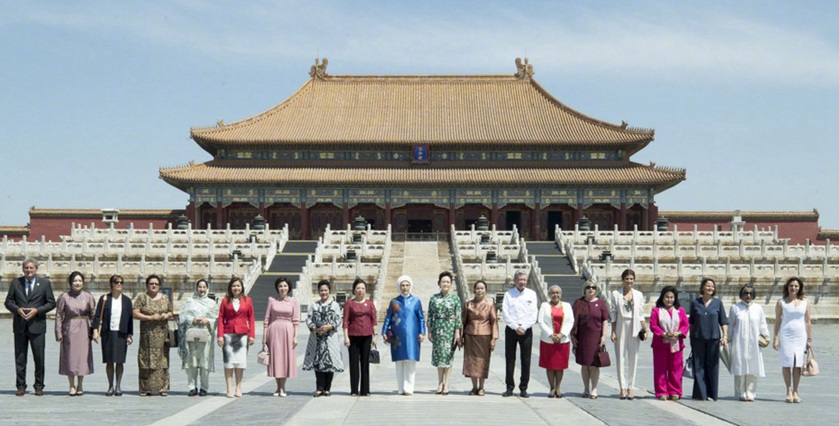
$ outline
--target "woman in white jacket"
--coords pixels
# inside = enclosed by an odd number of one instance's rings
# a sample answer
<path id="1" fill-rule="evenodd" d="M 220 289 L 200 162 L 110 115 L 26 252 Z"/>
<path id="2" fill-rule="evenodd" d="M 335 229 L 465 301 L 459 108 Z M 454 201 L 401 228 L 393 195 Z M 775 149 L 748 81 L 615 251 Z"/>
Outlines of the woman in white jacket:
<path id="1" fill-rule="evenodd" d="M 549 295 L 550 301 L 542 303 L 538 315 L 537 323 L 541 330 L 539 366 L 546 369 L 547 377 L 550 388 L 549 398 L 563 398 L 560 387 L 564 371 L 568 366 L 570 351 L 570 344 L 569 335 L 574 325 L 574 317 L 570 303 L 561 302 L 562 290 L 558 285 L 554 285 L 549 288 Z"/>
<path id="2" fill-rule="evenodd" d="M 609 300 L 609 309 L 612 328 L 611 339 L 615 346 L 617 372 L 620 389 L 620 399 L 634 400 L 634 386 L 637 364 L 637 356 L 641 340 L 646 340 L 647 330 L 643 309 L 644 305 L 643 295 L 640 291 L 633 289 L 635 274 L 631 269 L 625 269 L 621 276 L 623 286 L 621 290 L 615 290 L 610 293 Z"/>
<path id="3" fill-rule="evenodd" d="M 764 365 L 761 348 L 768 345 L 770 336 L 763 308 L 754 302 L 756 295 L 754 285 L 746 284 L 740 290 L 740 302 L 731 307 L 729 315 L 728 340 L 731 353 L 731 372 L 735 378 L 735 395 L 742 401 L 751 402 L 755 400 L 756 388 L 758 377 L 765 377 Z"/>

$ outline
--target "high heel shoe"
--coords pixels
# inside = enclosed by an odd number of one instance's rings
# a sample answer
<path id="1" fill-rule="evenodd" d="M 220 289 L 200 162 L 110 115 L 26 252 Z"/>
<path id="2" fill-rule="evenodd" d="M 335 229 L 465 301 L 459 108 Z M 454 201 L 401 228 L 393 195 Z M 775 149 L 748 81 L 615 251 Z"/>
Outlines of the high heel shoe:
<path id="1" fill-rule="evenodd" d="M 109 387 L 109 388 L 105 394 L 106 397 L 109 397 L 114 396 L 115 392 L 113 387 Z"/>
<path id="2" fill-rule="evenodd" d="M 797 393 L 796 391 L 793 395 L 793 403 L 801 403 L 802 400 L 801 399 Z"/>

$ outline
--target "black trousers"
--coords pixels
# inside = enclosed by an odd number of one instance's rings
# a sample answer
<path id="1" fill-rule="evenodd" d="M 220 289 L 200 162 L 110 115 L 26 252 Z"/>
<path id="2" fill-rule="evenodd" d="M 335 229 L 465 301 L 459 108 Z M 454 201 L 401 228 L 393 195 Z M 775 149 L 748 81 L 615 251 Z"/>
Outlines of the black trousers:
<path id="1" fill-rule="evenodd" d="M 34 389 L 44 389 L 45 364 L 44 362 L 45 352 L 45 334 L 14 333 L 15 356 L 16 370 L 16 387 L 27 387 L 26 378 L 28 351 L 31 346 L 35 367 L 35 378 Z"/>
<path id="2" fill-rule="evenodd" d="M 518 344 L 521 354 L 521 374 L 519 388 L 522 391 L 526 391 L 529 383 L 532 345 L 532 329 L 528 329 L 524 335 L 518 335 L 515 330 L 505 326 L 505 347 L 506 369 L 506 389 L 512 391 L 515 387 L 515 382 L 514 378 L 516 359 L 516 347 Z"/>
<path id="3" fill-rule="evenodd" d="M 690 339 L 691 349 L 693 354 L 694 366 L 694 383 L 692 397 L 694 399 L 704 400 L 708 398 L 718 399 L 719 363 L 720 365 L 720 340 Z"/>
<path id="4" fill-rule="evenodd" d="M 349 336 L 350 344 L 349 349 L 351 393 L 357 395 L 365 395 L 370 394 L 369 355 L 372 341 L 372 335 L 370 336 Z M 359 380 L 360 382 L 360 390 L 359 387 Z"/>
<path id="5" fill-rule="evenodd" d="M 322 391 L 331 391 L 331 385 L 333 380 L 334 374 L 333 372 L 321 372 L 315 371 L 316 381 L 317 390 Z"/>

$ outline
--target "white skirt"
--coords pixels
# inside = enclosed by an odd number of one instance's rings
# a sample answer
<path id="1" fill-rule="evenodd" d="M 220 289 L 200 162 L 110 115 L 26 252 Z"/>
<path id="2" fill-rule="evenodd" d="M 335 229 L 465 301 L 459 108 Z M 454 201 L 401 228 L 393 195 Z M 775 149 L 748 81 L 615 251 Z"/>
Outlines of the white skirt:
<path id="1" fill-rule="evenodd" d="M 228 369 L 235 368 L 247 368 L 248 338 L 248 334 L 224 334 L 223 359 L 224 368 Z"/>

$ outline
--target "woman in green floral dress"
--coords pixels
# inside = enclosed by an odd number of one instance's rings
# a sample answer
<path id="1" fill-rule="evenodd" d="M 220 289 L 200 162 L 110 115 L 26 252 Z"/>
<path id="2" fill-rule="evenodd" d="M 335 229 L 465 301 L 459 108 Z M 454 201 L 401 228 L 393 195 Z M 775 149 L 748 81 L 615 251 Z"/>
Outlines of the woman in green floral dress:
<path id="1" fill-rule="evenodd" d="M 438 282 L 440 293 L 436 294 L 430 299 L 428 311 L 428 336 L 433 345 L 432 358 L 432 365 L 438 367 L 438 381 L 437 394 L 447 395 L 449 390 L 449 382 L 451 374 L 452 361 L 456 347 L 460 345 L 461 321 L 460 317 L 462 308 L 460 299 L 452 290 L 453 277 L 451 273 L 446 271 L 439 275 Z"/>

